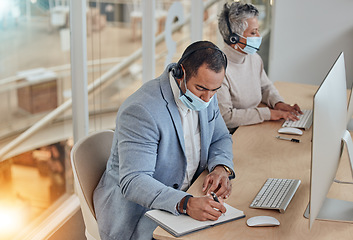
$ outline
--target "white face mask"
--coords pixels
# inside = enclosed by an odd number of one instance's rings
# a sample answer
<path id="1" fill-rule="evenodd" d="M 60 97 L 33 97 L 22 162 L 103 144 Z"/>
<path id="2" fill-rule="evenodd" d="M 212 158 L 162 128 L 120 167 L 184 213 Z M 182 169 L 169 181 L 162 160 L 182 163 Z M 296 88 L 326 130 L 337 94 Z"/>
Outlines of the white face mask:
<path id="1" fill-rule="evenodd" d="M 184 79 L 183 79 L 185 86 L 186 92 L 184 93 L 183 94 L 180 87 L 181 94 L 179 97 L 179 98 L 183 103 L 186 106 L 191 110 L 200 111 L 208 107 L 209 103 L 212 101 L 213 97 L 207 102 L 204 101 L 195 95 L 189 90 L 188 91 L 186 83 L 185 78 L 185 72 L 184 75 Z"/>
<path id="2" fill-rule="evenodd" d="M 262 37 L 248 37 L 246 38 L 240 35 L 238 35 L 247 40 L 246 44 L 240 43 L 239 41 L 238 45 L 241 44 L 246 46 L 243 48 L 242 48 L 239 46 L 240 49 L 246 53 L 251 54 L 253 54 L 257 52 L 258 51 L 262 41 Z"/>

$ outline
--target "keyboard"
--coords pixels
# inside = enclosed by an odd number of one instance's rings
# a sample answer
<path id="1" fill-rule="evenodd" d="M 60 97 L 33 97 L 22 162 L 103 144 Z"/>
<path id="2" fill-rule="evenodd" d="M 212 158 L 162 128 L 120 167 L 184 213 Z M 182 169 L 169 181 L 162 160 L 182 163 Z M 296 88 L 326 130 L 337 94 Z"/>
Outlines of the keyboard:
<path id="1" fill-rule="evenodd" d="M 306 130 L 310 128 L 312 124 L 312 111 L 311 109 L 309 110 L 302 110 L 303 114 L 298 116 L 299 120 L 297 121 L 287 120 L 283 123 L 282 127 L 288 127 L 301 128 Z"/>
<path id="2" fill-rule="evenodd" d="M 285 179 L 269 178 L 264 184 L 250 205 L 251 208 L 270 209 L 277 210 L 282 213 L 284 213 L 298 188 L 301 182 L 300 180 L 294 179 Z"/>

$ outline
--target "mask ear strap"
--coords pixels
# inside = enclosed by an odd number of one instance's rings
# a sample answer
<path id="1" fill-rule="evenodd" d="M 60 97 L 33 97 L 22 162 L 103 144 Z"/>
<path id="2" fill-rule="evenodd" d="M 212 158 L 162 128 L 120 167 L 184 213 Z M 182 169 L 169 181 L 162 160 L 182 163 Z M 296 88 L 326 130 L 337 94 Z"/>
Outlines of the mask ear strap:
<path id="1" fill-rule="evenodd" d="M 186 80 L 186 74 L 184 68 L 183 71 L 183 76 L 184 76 L 182 80 L 184 82 L 185 88 L 186 89 L 187 89 Z"/>
<path id="2" fill-rule="evenodd" d="M 183 68 L 184 78 L 183 79 L 185 87 L 185 93 L 187 91 L 186 76 L 185 70 Z M 193 101 L 191 98 L 184 93 L 183 94 L 188 100 L 188 101 L 192 103 Z"/>

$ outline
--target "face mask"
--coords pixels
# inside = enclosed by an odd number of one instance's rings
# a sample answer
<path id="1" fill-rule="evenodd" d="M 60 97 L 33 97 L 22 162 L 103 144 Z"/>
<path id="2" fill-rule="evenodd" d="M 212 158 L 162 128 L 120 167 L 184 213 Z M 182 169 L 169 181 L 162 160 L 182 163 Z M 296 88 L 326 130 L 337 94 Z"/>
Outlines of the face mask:
<path id="1" fill-rule="evenodd" d="M 239 47 L 241 50 L 249 54 L 253 54 L 256 53 L 261 44 L 262 40 L 262 37 L 250 37 L 244 38 L 246 37 L 240 36 L 247 40 L 246 45 L 244 48 Z"/>
<path id="2" fill-rule="evenodd" d="M 199 111 L 200 111 L 208 107 L 209 103 L 212 101 L 213 97 L 207 102 L 204 101 L 195 95 L 190 91 L 187 88 L 185 78 L 184 76 L 184 80 L 186 92 L 183 95 L 181 91 L 181 95 L 179 98 L 183 103 L 185 106 L 192 110 Z M 184 75 L 185 77 L 185 74 Z"/>

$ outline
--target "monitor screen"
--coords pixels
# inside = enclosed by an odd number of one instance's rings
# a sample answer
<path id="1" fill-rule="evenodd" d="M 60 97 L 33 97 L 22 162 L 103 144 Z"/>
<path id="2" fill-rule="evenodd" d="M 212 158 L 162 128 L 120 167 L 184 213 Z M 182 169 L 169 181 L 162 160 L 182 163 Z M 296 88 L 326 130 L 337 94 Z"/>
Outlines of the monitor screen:
<path id="1" fill-rule="evenodd" d="M 309 202 L 310 222 L 310 229 L 315 219 L 319 216 L 325 218 L 329 218 L 325 212 L 327 210 L 336 214 L 337 212 L 336 208 L 337 202 L 332 202 L 326 198 L 328 192 L 335 178 L 339 163 L 342 151 L 342 139 L 346 136 L 347 120 L 347 97 L 346 78 L 344 56 L 343 51 L 337 59 L 322 82 L 314 96 L 313 103 L 312 155 L 311 170 L 310 203 Z M 341 218 L 336 216 L 333 218 Z M 351 139 L 349 134 L 350 141 Z M 352 208 L 353 211 L 353 203 Z"/>

